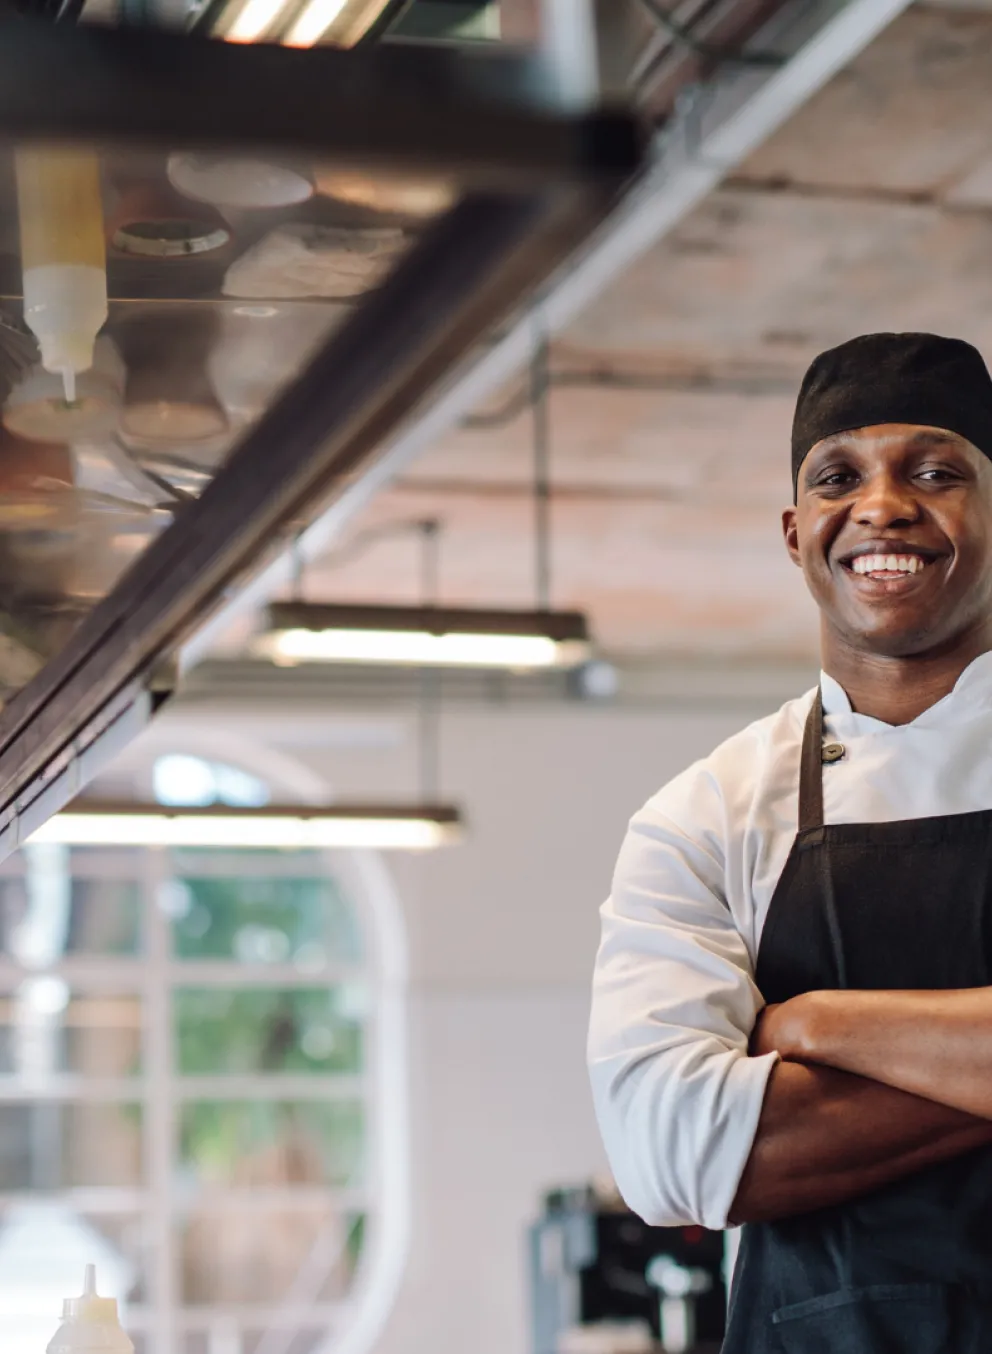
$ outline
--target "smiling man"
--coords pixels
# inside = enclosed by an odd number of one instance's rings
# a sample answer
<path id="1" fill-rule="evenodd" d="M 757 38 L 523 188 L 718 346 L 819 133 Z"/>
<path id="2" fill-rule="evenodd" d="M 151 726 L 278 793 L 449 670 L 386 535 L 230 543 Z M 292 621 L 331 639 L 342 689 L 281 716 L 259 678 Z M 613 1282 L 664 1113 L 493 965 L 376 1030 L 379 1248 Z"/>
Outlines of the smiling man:
<path id="1" fill-rule="evenodd" d="M 979 353 L 965 343 L 921 333 L 864 335 L 817 358 L 803 382 L 792 429 L 794 505 L 783 513 L 785 543 L 820 611 L 822 670 L 819 687 L 735 736 L 661 790 L 632 821 L 603 913 L 589 1045 L 591 1075 L 601 1128 L 619 1186 L 633 1209 L 654 1224 L 745 1225 L 734 1281 L 725 1354 L 989 1354 L 992 1344 L 992 381 Z"/>

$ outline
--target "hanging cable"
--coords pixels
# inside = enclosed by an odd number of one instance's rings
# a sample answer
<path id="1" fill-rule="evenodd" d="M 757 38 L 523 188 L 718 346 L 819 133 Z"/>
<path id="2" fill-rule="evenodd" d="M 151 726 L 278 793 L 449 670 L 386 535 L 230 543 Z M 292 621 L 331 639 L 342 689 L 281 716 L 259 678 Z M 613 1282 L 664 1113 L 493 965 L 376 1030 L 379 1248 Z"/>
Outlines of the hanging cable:
<path id="1" fill-rule="evenodd" d="M 440 560 L 439 548 L 441 525 L 437 519 L 428 519 L 419 521 L 418 525 L 421 535 L 421 592 L 422 604 L 426 607 L 436 607 L 439 598 Z"/>
<path id="2" fill-rule="evenodd" d="M 440 719 L 441 674 L 438 668 L 425 666 L 420 668 L 419 745 L 420 798 L 425 804 L 439 803 Z M 421 537 L 421 559 L 420 580 L 421 604 L 426 609 L 436 608 L 439 600 L 440 524 L 435 518 L 419 522 Z"/>
<path id="3" fill-rule="evenodd" d="M 289 549 L 290 561 L 290 581 L 291 595 L 294 601 L 301 603 L 304 599 L 304 577 L 305 561 L 301 538 L 302 533 L 298 531 L 293 536 Z"/>
<path id="4" fill-rule="evenodd" d="M 531 366 L 531 395 L 533 447 L 536 606 L 539 611 L 549 611 L 551 594 L 550 521 L 550 450 L 548 348 L 547 337 L 542 327 L 537 334 L 534 354 Z"/>

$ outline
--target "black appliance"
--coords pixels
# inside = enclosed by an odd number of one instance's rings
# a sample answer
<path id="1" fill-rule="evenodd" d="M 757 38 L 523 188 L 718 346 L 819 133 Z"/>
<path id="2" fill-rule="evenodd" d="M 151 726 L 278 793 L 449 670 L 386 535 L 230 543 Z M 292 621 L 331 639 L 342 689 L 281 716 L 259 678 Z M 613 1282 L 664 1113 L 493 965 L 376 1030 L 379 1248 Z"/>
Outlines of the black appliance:
<path id="1" fill-rule="evenodd" d="M 717 1354 L 725 1330 L 724 1234 L 697 1227 L 663 1228 L 648 1225 L 629 1210 L 615 1192 L 592 1186 L 555 1190 L 545 1195 L 543 1216 L 529 1228 L 528 1246 L 534 1354 L 558 1354 L 569 1346 L 568 1333 L 583 1327 L 602 1327 L 605 1351 L 609 1346 L 608 1330 L 627 1330 L 633 1339 L 639 1326 L 648 1344 L 669 1354 Z"/>

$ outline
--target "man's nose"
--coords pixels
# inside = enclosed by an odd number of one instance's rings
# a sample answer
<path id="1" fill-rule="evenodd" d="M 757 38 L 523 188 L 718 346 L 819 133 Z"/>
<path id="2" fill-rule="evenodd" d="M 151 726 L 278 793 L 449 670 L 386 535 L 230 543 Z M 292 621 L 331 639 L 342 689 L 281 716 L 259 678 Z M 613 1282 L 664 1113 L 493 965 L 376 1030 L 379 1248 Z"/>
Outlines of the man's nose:
<path id="1" fill-rule="evenodd" d="M 918 501 L 910 485 L 903 480 L 892 476 L 877 476 L 866 482 L 859 493 L 854 514 L 856 520 L 866 525 L 885 527 L 917 521 L 921 512 Z"/>

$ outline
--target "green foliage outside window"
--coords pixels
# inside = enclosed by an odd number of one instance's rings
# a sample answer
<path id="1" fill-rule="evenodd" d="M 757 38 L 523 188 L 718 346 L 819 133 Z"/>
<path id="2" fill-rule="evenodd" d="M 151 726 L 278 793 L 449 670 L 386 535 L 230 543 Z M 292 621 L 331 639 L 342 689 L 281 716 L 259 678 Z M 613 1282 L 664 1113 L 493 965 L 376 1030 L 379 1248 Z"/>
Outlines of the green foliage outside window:
<path id="1" fill-rule="evenodd" d="M 363 1063 L 364 984 L 321 985 L 317 972 L 324 964 L 358 963 L 362 954 L 361 935 L 351 909 L 332 880 L 317 877 L 197 876 L 194 861 L 172 887 L 174 953 L 179 960 L 239 959 L 256 969 L 244 988 L 186 987 L 172 993 L 177 1071 L 184 1075 L 309 1073 L 328 1076 L 361 1073 Z M 214 1180 L 231 1179 L 246 1161 L 284 1146 L 307 1178 L 316 1174 L 323 1184 L 352 1182 L 361 1171 L 363 1114 L 360 1100 L 328 1098 L 328 1102 L 194 1102 L 184 1105 L 181 1117 L 181 1155 L 186 1166 Z M 288 964 L 316 972 L 313 988 L 260 986 L 259 965 Z"/>

